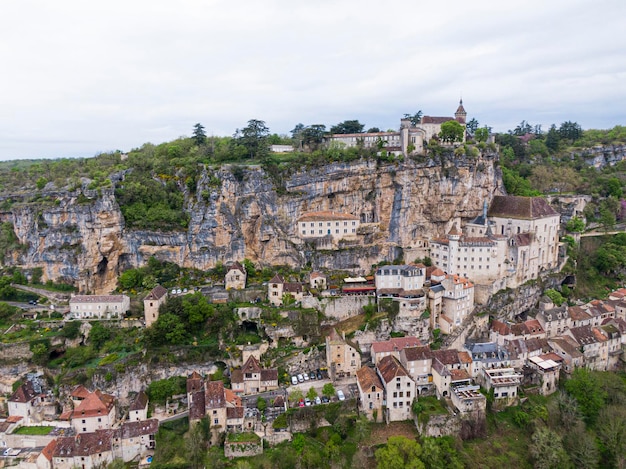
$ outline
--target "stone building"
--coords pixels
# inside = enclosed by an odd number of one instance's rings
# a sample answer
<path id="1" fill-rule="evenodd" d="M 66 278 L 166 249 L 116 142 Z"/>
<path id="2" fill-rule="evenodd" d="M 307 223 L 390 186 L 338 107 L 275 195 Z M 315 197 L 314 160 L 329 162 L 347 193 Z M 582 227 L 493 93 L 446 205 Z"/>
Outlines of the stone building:
<path id="1" fill-rule="evenodd" d="M 286 294 L 291 295 L 296 302 L 302 301 L 304 294 L 302 284 L 295 282 L 285 282 L 282 276 L 277 274 L 268 282 L 268 299 L 271 304 L 275 306 L 282 306 L 285 293 Z"/>
<path id="2" fill-rule="evenodd" d="M 130 307 L 130 300 L 128 296 L 124 295 L 76 295 L 71 298 L 69 303 L 70 307 L 69 316 L 78 319 L 99 319 L 122 318 Z"/>
<path id="3" fill-rule="evenodd" d="M 548 203 L 545 199 L 538 197 L 494 196 L 488 211 L 486 201 L 483 210 L 483 214 L 467 224 L 464 230 L 459 229 L 455 224 L 445 237 L 431 240 L 431 257 L 436 266 L 448 273 L 452 273 L 469 278 L 477 284 L 487 287 L 486 294 L 504 288 L 514 288 L 531 279 L 537 278 L 541 272 L 557 269 L 559 262 L 559 242 L 558 235 L 560 216 Z M 486 301 L 482 294 L 480 301 Z"/>
<path id="4" fill-rule="evenodd" d="M 245 289 L 246 284 L 247 274 L 246 270 L 239 262 L 235 262 L 229 266 L 225 276 L 225 289 L 227 290 L 231 289 L 240 290 Z"/>
<path id="5" fill-rule="evenodd" d="M 379 376 L 374 369 L 367 366 L 363 366 L 356 372 L 357 381 L 357 385 L 359 392 L 359 402 L 362 412 L 366 414 L 368 418 L 378 421 L 378 415 L 383 416 L 382 410 L 384 399 L 384 388 Z"/>
<path id="6" fill-rule="evenodd" d="M 357 345 L 345 339 L 345 333 L 342 337 L 333 327 L 329 336 L 326 337 L 326 351 L 327 365 L 331 379 L 334 380 L 338 378 L 354 376 L 359 368 L 361 368 L 361 355 Z"/>
<path id="7" fill-rule="evenodd" d="M 462 99 L 453 117 L 423 116 L 418 124 L 407 118 L 401 119 L 399 132 L 374 132 L 350 134 L 333 134 L 327 140 L 328 144 L 338 144 L 344 147 L 352 147 L 361 146 L 365 148 L 379 148 L 384 151 L 397 155 L 407 156 L 413 153 L 424 153 L 425 144 L 432 139 L 438 139 L 441 131 L 441 125 L 446 122 L 456 121 L 465 127 L 467 114 L 463 106 Z M 465 131 L 461 142 L 465 143 Z"/>
<path id="8" fill-rule="evenodd" d="M 388 423 L 394 421 L 401 421 L 411 418 L 411 406 L 412 402 L 415 397 L 415 384 L 413 380 L 397 358 L 393 356 L 385 356 L 377 365 L 377 371 L 385 390 L 385 399 L 386 403 L 385 420 Z"/>
<path id="9" fill-rule="evenodd" d="M 464 319 L 473 311 L 474 305 L 474 285 L 467 278 L 452 274 L 447 276 L 441 283 L 444 289 L 442 300 L 442 306 L 441 313 L 439 317 L 439 326 L 442 332 L 448 334 L 461 325 Z"/>
<path id="10" fill-rule="evenodd" d="M 298 236 L 302 239 L 311 239 L 328 237 L 334 241 L 347 238 L 356 239 L 358 229 L 360 225 L 360 221 L 359 217 L 346 213 L 330 211 L 319 211 L 315 212 L 307 212 L 300 217 L 297 222 L 297 230 Z"/>
<path id="11" fill-rule="evenodd" d="M 152 289 L 148 295 L 144 299 L 144 312 L 145 326 L 149 327 L 158 320 L 160 306 L 167 301 L 168 293 L 167 289 L 159 285 Z"/>
<path id="12" fill-rule="evenodd" d="M 241 369 L 232 370 L 231 375 L 231 383 L 233 392 L 238 395 L 256 394 L 273 390 L 278 389 L 278 373 L 277 369 L 265 369 L 261 367 L 259 362 L 254 355 L 250 355 Z"/>
<path id="13" fill-rule="evenodd" d="M 71 424 L 77 433 L 91 433 L 100 430 L 111 428 L 115 421 L 116 415 L 115 399 L 114 396 L 102 393 L 99 389 L 89 393 L 71 413 Z"/>

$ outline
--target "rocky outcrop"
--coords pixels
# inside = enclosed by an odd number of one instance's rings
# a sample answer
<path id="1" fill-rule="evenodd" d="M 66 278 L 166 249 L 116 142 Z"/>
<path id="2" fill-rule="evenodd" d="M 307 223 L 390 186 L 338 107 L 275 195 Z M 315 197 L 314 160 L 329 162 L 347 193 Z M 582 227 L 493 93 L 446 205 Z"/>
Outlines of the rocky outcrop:
<path id="1" fill-rule="evenodd" d="M 118 274 L 125 269 L 144 265 L 150 256 L 203 270 L 213 267 L 218 261 L 225 262 L 247 258 L 262 265 L 303 265 L 309 262 L 315 267 L 345 268 L 363 271 L 382 260 L 391 260 L 432 237 L 444 234 L 454 221 L 473 218 L 481 212 L 483 201 L 503 192 L 496 155 L 484 155 L 478 158 L 456 157 L 437 157 L 426 161 L 379 165 L 374 161 L 332 164 L 313 170 L 297 171 L 284 179 L 284 187 L 277 187 L 260 166 L 234 170 L 225 165 L 218 170 L 205 169 L 194 194 L 186 193 L 185 210 L 191 215 L 187 231 L 167 233 L 126 229 L 113 189 L 42 194 L 47 202 L 14 203 L 13 208 L 0 214 L 0 221 L 12 223 L 22 249 L 5 258 L 5 263 L 28 269 L 41 266 L 47 279 L 72 281 L 82 292 L 103 293 L 115 288 Z M 303 243 L 297 236 L 296 221 L 304 212 L 330 210 L 352 213 L 360 218 L 362 224 L 376 224 L 376 230 L 359 236 L 358 242 L 337 250 L 319 251 Z"/>

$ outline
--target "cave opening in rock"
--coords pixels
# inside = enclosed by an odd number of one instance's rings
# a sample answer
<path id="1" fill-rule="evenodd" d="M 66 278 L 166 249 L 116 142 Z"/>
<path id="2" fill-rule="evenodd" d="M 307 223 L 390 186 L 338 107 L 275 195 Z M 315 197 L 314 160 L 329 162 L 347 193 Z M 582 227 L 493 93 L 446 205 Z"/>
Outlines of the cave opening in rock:
<path id="1" fill-rule="evenodd" d="M 106 257 L 103 257 L 101 261 L 99 263 L 97 267 L 97 274 L 100 275 L 104 275 L 106 272 L 108 264 L 108 261 Z"/>

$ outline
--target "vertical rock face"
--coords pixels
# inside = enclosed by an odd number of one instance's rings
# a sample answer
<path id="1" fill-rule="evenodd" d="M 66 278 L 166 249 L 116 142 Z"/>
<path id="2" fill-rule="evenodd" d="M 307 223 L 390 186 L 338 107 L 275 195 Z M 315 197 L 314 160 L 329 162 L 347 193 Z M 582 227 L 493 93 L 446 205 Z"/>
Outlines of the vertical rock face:
<path id="1" fill-rule="evenodd" d="M 454 220 L 471 218 L 479 214 L 484 200 L 502 193 L 501 176 L 495 165 L 495 154 L 472 159 L 464 157 L 380 165 L 371 160 L 348 164 L 338 163 L 307 171 L 298 171 L 286 178 L 283 187 L 277 188 L 261 168 L 252 167 L 236 172 L 225 166 L 215 172 L 205 171 L 194 194 L 186 194 L 186 208 L 191 217 L 187 231 L 166 233 L 125 229 L 123 217 L 113 191 L 55 194 L 47 198 L 55 203 L 47 205 L 16 204 L 11 211 L 0 214 L 0 219 L 11 222 L 23 249 L 5 258 L 5 263 L 26 268 L 43 267 L 45 279 L 73 281 L 83 291 L 98 293 L 111 291 L 115 287 L 118 274 L 126 268 L 142 266 L 150 256 L 203 270 L 213 267 L 218 261 L 226 262 L 246 258 L 265 265 L 279 264 L 302 265 L 308 261 L 325 267 L 367 269 L 373 263 L 392 258 L 399 249 L 416 246 L 418 241 L 444 234 Z M 359 236 L 359 241 L 339 250 L 317 252 L 297 238 L 296 221 L 304 212 L 330 210 L 351 213 L 359 217 L 362 223 L 375 227 L 374 234 Z M 221 182 L 218 188 L 215 184 L 216 176 Z"/>

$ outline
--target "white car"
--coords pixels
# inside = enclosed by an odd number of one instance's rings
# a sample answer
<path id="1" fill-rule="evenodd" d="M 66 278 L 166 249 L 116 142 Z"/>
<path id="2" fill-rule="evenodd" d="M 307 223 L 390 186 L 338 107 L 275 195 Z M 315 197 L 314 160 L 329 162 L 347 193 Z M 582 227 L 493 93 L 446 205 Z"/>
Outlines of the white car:
<path id="1" fill-rule="evenodd" d="M 11 448 L 7 448 L 5 451 L 4 449 L 3 456 L 9 456 L 13 451 L 13 449 Z"/>
<path id="2" fill-rule="evenodd" d="M 177 294 L 181 294 L 182 292 L 182 291 L 179 287 L 176 291 Z"/>
<path id="3" fill-rule="evenodd" d="M 304 381 L 309 381 L 309 379 L 310 379 L 308 374 L 306 373 L 303 374 Z"/>
<path id="4" fill-rule="evenodd" d="M 314 401 L 315 405 L 320 405 L 321 403 L 322 402 L 320 397 L 318 396 L 316 396 Z"/>
<path id="5" fill-rule="evenodd" d="M 304 379 L 302 374 L 298 374 L 297 377 L 299 383 L 305 382 L 304 381 Z"/>
<path id="6" fill-rule="evenodd" d="M 293 375 L 295 376 L 291 376 L 291 381 L 292 385 L 296 385 L 298 384 L 298 380 L 297 376 Z"/>
<path id="7" fill-rule="evenodd" d="M 343 401 L 345 400 L 345 396 L 342 390 L 338 390 L 337 392 L 337 396 L 339 401 Z"/>

